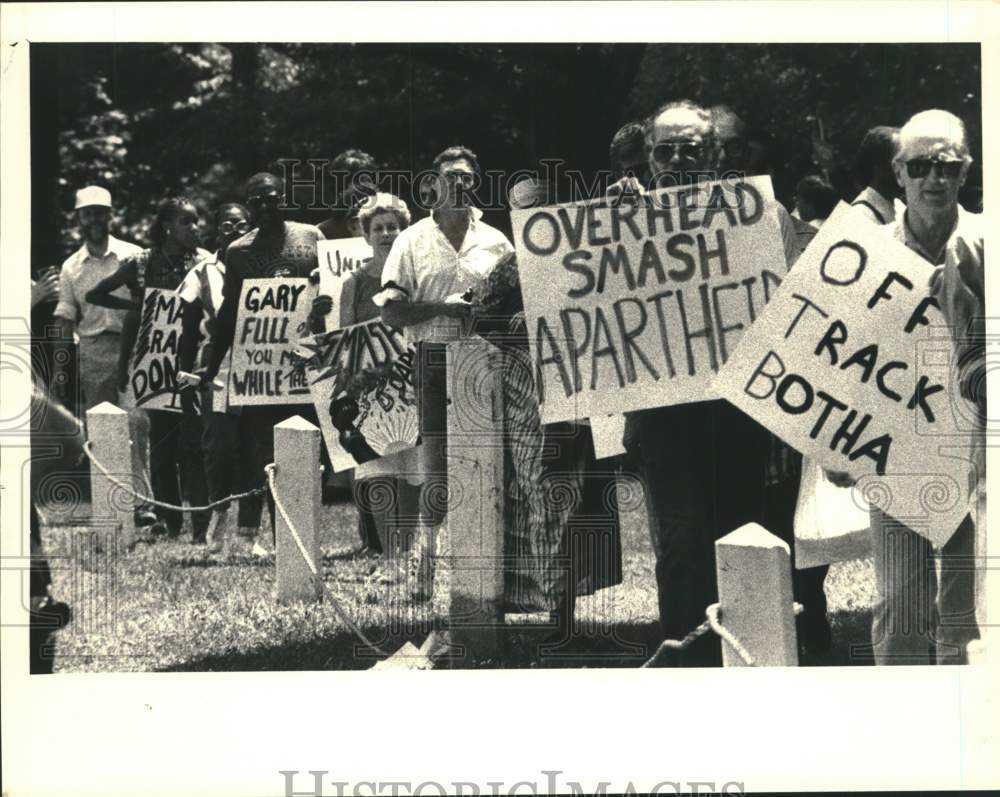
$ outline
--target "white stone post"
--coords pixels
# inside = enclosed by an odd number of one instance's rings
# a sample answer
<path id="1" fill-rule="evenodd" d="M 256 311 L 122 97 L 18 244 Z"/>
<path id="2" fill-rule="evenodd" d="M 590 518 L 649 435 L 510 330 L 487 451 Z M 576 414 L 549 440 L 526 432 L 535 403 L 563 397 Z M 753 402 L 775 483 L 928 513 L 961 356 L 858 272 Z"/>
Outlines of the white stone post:
<path id="1" fill-rule="evenodd" d="M 104 402 L 86 411 L 87 432 L 91 452 L 113 478 L 135 490 L 140 490 L 141 486 L 132 471 L 131 444 L 128 413 L 109 402 Z M 96 526 L 109 525 L 121 551 L 127 550 L 134 543 L 135 533 L 133 496 L 102 474 L 91 460 L 91 523 Z M 106 550 L 103 541 L 104 533 L 98 528 L 95 539 L 95 554 Z"/>
<path id="2" fill-rule="evenodd" d="M 758 666 L 798 666 L 798 656 L 792 587 L 790 553 L 788 545 L 759 525 L 750 522 L 716 541 L 716 564 L 721 623 L 743 646 Z M 724 666 L 745 666 L 744 660 L 724 639 L 722 645 Z"/>
<path id="3" fill-rule="evenodd" d="M 503 620 L 504 590 L 503 556 L 504 546 L 503 424 L 502 355 L 495 347 L 478 337 L 451 342 L 447 347 L 448 411 L 448 533 L 450 540 L 451 579 L 449 597 L 449 617 L 453 643 L 464 648 L 465 658 L 475 661 L 496 657 Z"/>
<path id="4" fill-rule="evenodd" d="M 322 565 L 319 538 L 319 513 L 321 502 L 320 429 L 298 415 L 278 424 L 274 428 L 275 486 L 277 494 L 317 571 L 322 576 Z M 275 525 L 277 600 L 282 603 L 300 601 L 317 602 L 322 594 L 320 579 L 314 576 L 281 513 L 276 511 Z"/>

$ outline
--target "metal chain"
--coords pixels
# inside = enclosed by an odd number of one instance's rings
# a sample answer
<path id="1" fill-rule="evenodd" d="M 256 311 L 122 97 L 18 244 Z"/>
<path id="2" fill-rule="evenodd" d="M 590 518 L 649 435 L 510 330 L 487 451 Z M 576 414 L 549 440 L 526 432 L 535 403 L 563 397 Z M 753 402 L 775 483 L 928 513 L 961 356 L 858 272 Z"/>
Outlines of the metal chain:
<path id="1" fill-rule="evenodd" d="M 706 620 L 680 640 L 667 639 L 661 642 L 653 656 L 641 665 L 641 669 L 651 667 L 665 650 L 684 650 L 696 639 L 702 636 L 710 630 L 714 632 L 729 644 L 743 660 L 747 666 L 757 666 L 752 657 L 746 649 L 733 633 L 723 626 L 720 619 L 721 608 L 719 603 L 714 603 L 706 607 Z M 801 603 L 793 602 L 793 612 L 795 616 L 801 614 L 804 608 Z"/>
<path id="2" fill-rule="evenodd" d="M 340 618 L 356 636 L 370 648 L 381 655 L 388 657 L 390 654 L 370 640 L 358 626 L 353 622 L 327 587 L 312 558 L 306 549 L 280 498 L 275 486 L 275 476 L 277 468 L 276 463 L 270 463 L 265 468 L 268 484 L 275 503 L 276 508 L 287 526 L 307 566 L 319 584 L 326 598 L 331 604 Z"/>
<path id="3" fill-rule="evenodd" d="M 91 441 L 86 441 L 83 445 L 83 451 L 100 473 L 112 483 L 125 491 L 135 498 L 146 504 L 182 512 L 196 512 L 209 511 L 215 508 L 247 497 L 264 494 L 267 489 L 266 484 L 245 492 L 228 496 L 204 506 L 187 507 L 174 505 L 140 493 L 130 486 L 113 477 L 100 461 L 96 458 L 91 449 Z"/>

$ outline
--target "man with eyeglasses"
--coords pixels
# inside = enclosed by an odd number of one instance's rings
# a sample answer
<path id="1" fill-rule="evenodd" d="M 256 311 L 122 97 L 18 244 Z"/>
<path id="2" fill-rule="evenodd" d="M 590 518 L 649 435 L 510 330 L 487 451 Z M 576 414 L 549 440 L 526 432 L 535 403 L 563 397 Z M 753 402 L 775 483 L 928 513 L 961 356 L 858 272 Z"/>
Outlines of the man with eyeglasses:
<path id="1" fill-rule="evenodd" d="M 201 379 L 201 385 L 209 385 L 216 377 L 233 343 L 239 303 L 244 279 L 281 278 L 309 278 L 311 272 L 318 267 L 317 242 L 324 239 L 323 233 L 313 225 L 283 220 L 281 211 L 285 200 L 283 182 L 278 176 L 264 172 L 252 176 L 246 184 L 246 205 L 250 212 L 253 229 L 227 245 L 222 257 L 225 268 L 223 292 L 224 300 L 219 310 L 207 364 L 195 372 Z M 250 466 L 255 486 L 263 481 L 264 466 L 273 461 L 273 426 L 296 414 L 307 414 L 307 407 L 279 406 L 244 407 L 242 411 L 246 427 L 252 428 L 254 436 L 253 455 Z M 269 552 L 258 537 L 253 550 L 254 554 L 260 556 Z M 274 499 L 268 493 L 268 502 L 273 531 L 274 525 Z M 216 532 L 213 547 L 219 547 Z"/>
<path id="2" fill-rule="evenodd" d="M 625 438 L 645 485 L 648 520 L 654 551 L 661 629 L 665 638 L 680 639 L 704 620 L 705 608 L 717 600 L 714 540 L 748 522 L 764 523 L 770 442 L 768 431 L 727 402 L 715 400 L 650 409 L 628 414 Z M 662 105 L 646 122 L 646 139 L 650 171 L 656 187 L 664 188 L 716 179 L 720 169 L 721 151 L 712 113 L 692 102 L 683 100 Z M 722 663 L 719 638 L 707 634 L 666 662 L 678 666 L 717 666 Z M 776 202 L 772 211 L 779 215 L 788 265 L 799 255 L 787 214 Z"/>
<path id="3" fill-rule="evenodd" d="M 969 489 L 970 509 L 985 478 L 984 414 L 985 406 L 985 378 L 980 378 L 984 355 L 983 301 L 984 269 L 982 217 L 965 211 L 957 201 L 972 161 L 964 125 L 955 115 L 938 109 L 917 113 L 899 131 L 899 149 L 893 161 L 893 170 L 906 199 L 906 211 L 889 227 L 893 236 L 928 261 L 928 276 L 946 319 L 953 325 L 963 394 L 978 405 L 978 427 L 971 437 L 970 456 L 978 470 Z M 977 545 L 977 523 L 985 518 L 968 515 L 940 552 L 940 584 L 935 569 L 934 551 L 930 543 L 900 521 L 873 508 L 872 527 L 878 598 L 873 614 L 872 635 L 876 664 L 963 663 L 968 642 L 979 638 L 976 613 L 977 569 L 970 567 Z"/>
<path id="4" fill-rule="evenodd" d="M 431 598 L 435 529 L 444 522 L 446 512 L 437 507 L 433 496 L 447 481 L 446 438 L 447 381 L 444 364 L 446 342 L 466 336 L 473 298 L 481 296 L 488 277 L 502 257 L 514 249 L 503 233 L 481 222 L 481 211 L 473 206 L 473 191 L 479 176 L 478 158 L 472 151 L 462 146 L 451 146 L 439 154 L 432 163 L 437 171 L 436 203 L 431 215 L 411 225 L 395 239 L 382 273 L 382 292 L 372 299 L 382 308 L 382 319 L 391 326 L 404 329 L 417 346 L 416 378 L 420 437 L 420 468 L 423 481 L 418 538 L 413 550 L 412 596 L 419 601 Z"/>

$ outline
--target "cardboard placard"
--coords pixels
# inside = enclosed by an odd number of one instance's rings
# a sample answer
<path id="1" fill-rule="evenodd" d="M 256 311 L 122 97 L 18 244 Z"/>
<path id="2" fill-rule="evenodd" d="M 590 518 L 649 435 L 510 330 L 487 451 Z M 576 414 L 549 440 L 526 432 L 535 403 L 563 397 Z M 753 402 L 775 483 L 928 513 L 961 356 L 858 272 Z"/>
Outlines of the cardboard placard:
<path id="1" fill-rule="evenodd" d="M 326 320 L 327 330 L 339 326 L 339 317 L 340 297 L 345 279 L 361 267 L 364 261 L 372 257 L 372 249 L 363 237 L 317 241 L 317 253 L 319 264 L 319 293 L 331 297 L 333 301 L 332 309 Z"/>
<path id="2" fill-rule="evenodd" d="M 311 402 L 309 390 L 303 370 L 295 367 L 295 347 L 299 339 L 308 334 L 307 321 L 313 297 L 306 278 L 245 279 L 242 287 L 232 350 L 229 381 L 229 404 L 234 406 L 307 404 Z"/>
<path id="3" fill-rule="evenodd" d="M 543 424 L 707 399 L 710 380 L 732 352 L 743 330 L 749 327 L 788 270 L 769 177 L 743 179 L 654 191 L 643 206 L 610 207 L 595 203 L 517 210 L 511 213 L 531 349 L 538 378 Z"/>
<path id="4" fill-rule="evenodd" d="M 178 348 L 182 330 L 182 301 L 173 291 L 147 287 L 144 293 L 137 336 L 129 362 L 129 371 L 125 402 L 131 407 L 182 412 L 176 381 Z"/>
<path id="5" fill-rule="evenodd" d="M 716 392 L 828 470 L 846 472 L 855 477 L 865 498 L 940 546 L 948 539 L 965 515 L 969 473 L 968 444 L 972 428 L 971 406 L 961 398 L 953 374 L 952 335 L 928 290 L 933 267 L 890 235 L 887 229 L 874 226 L 843 203 L 823 226 L 712 384 Z"/>
<path id="6" fill-rule="evenodd" d="M 306 374 L 334 471 L 340 472 L 413 447 L 417 444 L 418 422 L 414 381 L 415 349 L 402 332 L 385 325 L 379 318 L 303 339 L 298 346 L 298 354 L 309 361 Z"/>

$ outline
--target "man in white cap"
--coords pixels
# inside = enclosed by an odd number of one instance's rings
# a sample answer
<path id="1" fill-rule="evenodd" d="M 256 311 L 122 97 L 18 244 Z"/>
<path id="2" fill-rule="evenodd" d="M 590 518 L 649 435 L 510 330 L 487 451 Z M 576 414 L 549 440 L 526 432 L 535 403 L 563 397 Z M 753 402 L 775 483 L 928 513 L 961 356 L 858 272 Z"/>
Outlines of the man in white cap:
<path id="1" fill-rule="evenodd" d="M 82 389 L 81 413 L 103 402 L 119 403 L 116 381 L 121 333 L 126 311 L 101 307 L 85 301 L 86 294 L 102 280 L 117 271 L 121 259 L 142 252 L 140 246 L 110 236 L 111 194 L 107 189 L 97 186 L 87 186 L 77 191 L 74 206 L 84 241 L 83 246 L 63 262 L 59 279 L 59 301 L 53 313 L 60 329 L 60 342 L 65 354 L 55 357 L 56 369 L 52 385 L 53 395 L 64 404 L 68 404 L 70 349 L 75 334 L 79 339 L 79 384 Z M 130 413 L 133 439 L 133 471 L 143 484 L 148 481 L 142 442 L 146 439 L 142 414 Z M 154 521 L 156 516 L 137 508 L 136 521 L 143 526 Z M 121 298 L 130 299 L 128 289 L 119 288 Z"/>

